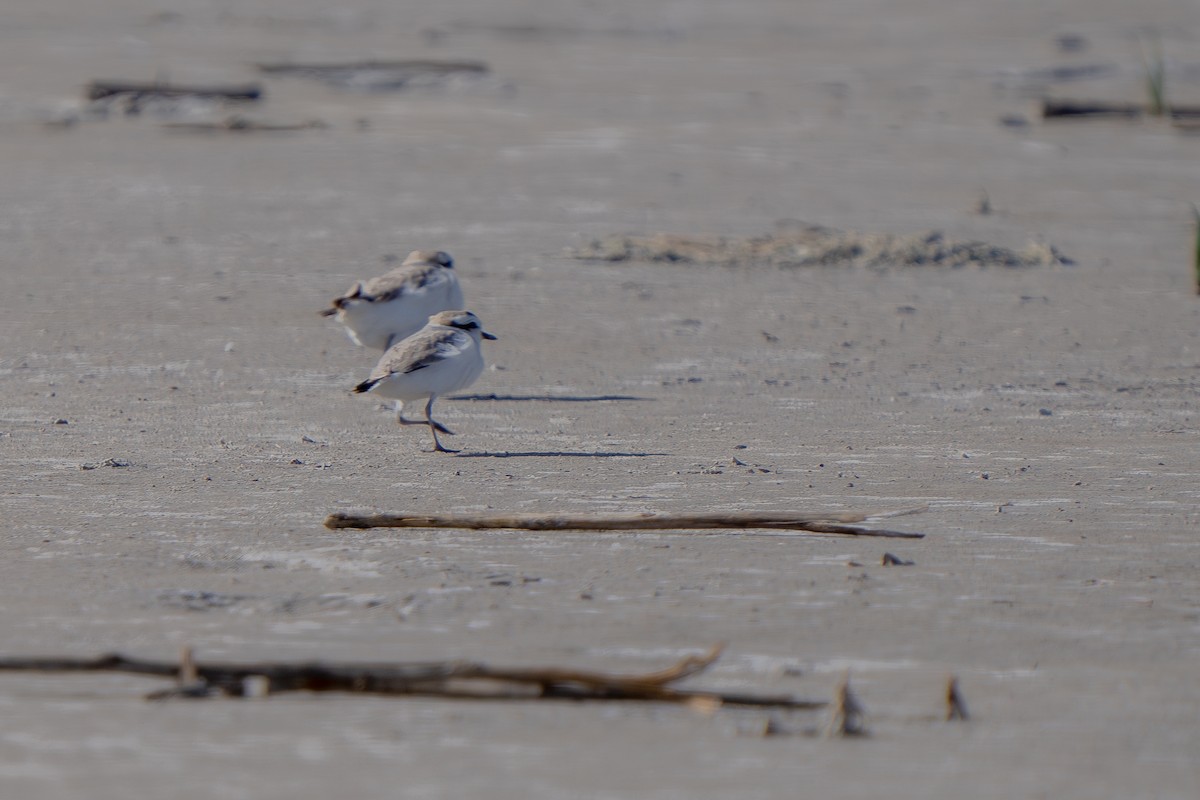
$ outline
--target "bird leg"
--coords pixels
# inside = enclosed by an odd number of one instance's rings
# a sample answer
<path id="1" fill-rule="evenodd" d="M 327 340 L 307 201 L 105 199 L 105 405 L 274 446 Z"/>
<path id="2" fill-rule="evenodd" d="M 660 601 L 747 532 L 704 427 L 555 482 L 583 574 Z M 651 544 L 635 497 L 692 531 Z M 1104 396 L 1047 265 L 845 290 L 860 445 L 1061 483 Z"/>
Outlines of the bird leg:
<path id="1" fill-rule="evenodd" d="M 427 403 L 425 411 L 427 419 L 433 438 L 435 446 L 435 452 L 456 453 L 461 451 L 448 449 L 441 445 L 437 435 L 438 428 L 442 427 L 431 418 L 432 408 L 436 395 L 431 395 Z"/>
<path id="2" fill-rule="evenodd" d="M 402 426 L 419 425 L 427 425 L 426 421 L 406 419 L 403 415 L 404 401 L 396 400 L 395 407 L 397 423 Z M 454 432 L 447 428 L 442 424 L 435 421 L 434 424 L 439 432 L 455 436 Z"/>

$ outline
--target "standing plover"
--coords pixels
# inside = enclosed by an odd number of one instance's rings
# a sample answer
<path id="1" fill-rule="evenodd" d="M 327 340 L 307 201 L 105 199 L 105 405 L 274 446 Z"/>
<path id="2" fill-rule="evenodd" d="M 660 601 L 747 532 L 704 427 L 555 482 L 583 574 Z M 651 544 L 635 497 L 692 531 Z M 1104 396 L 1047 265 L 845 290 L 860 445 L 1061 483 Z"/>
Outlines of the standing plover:
<path id="1" fill-rule="evenodd" d="M 399 414 L 404 401 L 428 398 L 425 408 L 426 421 L 433 436 L 435 452 L 459 452 L 441 446 L 437 432 L 453 433 L 431 418 L 433 403 L 439 395 L 465 388 L 477 379 L 484 367 L 480 337 L 492 340 L 498 338 L 482 330 L 480 320 L 470 311 L 443 311 L 428 317 L 428 324 L 416 333 L 396 343 L 386 351 L 369 377 L 354 388 L 355 393 L 375 392 L 381 396 L 398 400 L 397 421 L 409 425 Z"/>
<path id="2" fill-rule="evenodd" d="M 321 312 L 323 316 L 335 316 L 345 327 L 355 344 L 384 350 L 422 328 L 430 315 L 443 310 L 462 308 L 464 304 L 463 295 L 453 268 L 453 261 L 450 255 L 442 251 L 413 251 L 400 266 L 381 276 L 357 282 L 343 295 L 333 300 L 331 307 Z"/>

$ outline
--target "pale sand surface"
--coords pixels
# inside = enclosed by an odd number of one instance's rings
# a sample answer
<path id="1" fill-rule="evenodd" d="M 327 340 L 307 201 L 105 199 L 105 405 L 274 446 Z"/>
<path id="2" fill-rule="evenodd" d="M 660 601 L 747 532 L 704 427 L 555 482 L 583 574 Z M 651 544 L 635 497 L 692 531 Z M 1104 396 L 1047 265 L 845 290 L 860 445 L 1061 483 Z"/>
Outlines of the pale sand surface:
<path id="1" fill-rule="evenodd" d="M 7 3 L 0 41 L 0 494 L 3 517 L 0 620 L 3 654 L 92 654 L 113 650 L 169 659 L 187 642 L 205 659 L 478 660 L 648 671 L 723 639 L 729 652 L 697 685 L 826 697 L 849 667 L 875 734 L 865 741 L 750 736 L 764 713 L 618 706 L 287 696 L 261 702 L 143 703 L 147 680 L 0 674 L 0 786 L 5 797 L 982 798 L 1194 798 L 1200 794 L 1200 548 L 1198 530 L 1200 303 L 1192 288 L 1190 202 L 1199 199 L 1200 143 L 1156 122 L 1042 125 L 1021 76 L 1054 65 L 1111 64 L 1103 78 L 1051 87 L 1056 95 L 1139 100 L 1138 27 L 1161 30 L 1176 100 L 1200 103 L 1200 16 L 1191 2 L 1038 2 L 459 3 L 311 2 L 24 2 Z M 501 340 L 484 344 L 491 365 L 471 391 L 509 399 L 439 402 L 461 457 L 429 453 L 428 435 L 349 392 L 376 360 L 316 313 L 354 279 L 383 272 L 383 255 L 441 247 L 455 254 L 469 305 Z M 1037 237 L 1060 248 L 1076 265 L 1022 269 L 708 267 L 574 262 L 564 250 L 609 232 L 759 234 L 781 218 L 894 234 L 927 228 L 1016 248 Z M 285 135 L 167 134 L 152 115 L 43 127 L 77 105 L 83 83 L 102 77 L 245 83 L 255 61 L 372 58 L 479 58 L 493 67 L 485 79 L 404 93 L 353 94 L 298 79 L 270 78 L 258 120 L 324 120 L 330 128 Z M 324 530 L 327 511 L 839 510 L 930 505 L 898 523 L 930 534 L 920 543 L 740 534 L 549 534 Z M 975 719 L 967 726 L 934 722 L 947 674 L 958 674 Z M 1060 33 L 1086 36 L 1083 53 L 1057 52 Z M 998 124 L 1005 113 L 1031 117 L 1024 129 Z M 880 568 L 885 550 L 917 564 Z M 821 724 L 820 715 L 796 715 L 792 728 Z M 994 213 L 973 212 L 985 189 Z"/>

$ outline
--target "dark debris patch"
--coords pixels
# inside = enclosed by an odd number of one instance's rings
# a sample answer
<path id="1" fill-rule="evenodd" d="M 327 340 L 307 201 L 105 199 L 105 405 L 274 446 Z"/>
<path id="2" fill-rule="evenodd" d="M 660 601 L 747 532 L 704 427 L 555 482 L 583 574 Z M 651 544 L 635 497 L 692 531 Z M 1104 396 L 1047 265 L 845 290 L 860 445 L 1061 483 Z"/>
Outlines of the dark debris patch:
<path id="1" fill-rule="evenodd" d="M 191 611 L 207 611 L 228 608 L 249 599 L 249 595 L 229 594 L 204 590 L 167 590 L 159 593 L 156 598 L 160 604 L 172 608 L 176 608 Z"/>
<path id="2" fill-rule="evenodd" d="M 102 467 L 123 468 L 131 467 L 131 462 L 123 459 L 115 458 L 108 458 L 101 462 L 88 462 L 80 465 L 80 470 L 88 471 Z"/>
<path id="3" fill-rule="evenodd" d="M 646 236 L 612 235 L 596 239 L 569 252 L 574 258 L 593 261 L 704 264 L 731 266 L 764 264 L 787 268 L 812 266 L 853 265 L 873 267 L 930 265 L 952 267 L 978 266 L 1028 267 L 1072 264 L 1071 260 L 1049 244 L 1032 242 L 1023 249 L 1015 250 L 978 241 L 953 241 L 937 230 L 907 234 L 865 233 L 789 221 L 778 224 L 774 233 L 750 237 L 660 234 Z"/>

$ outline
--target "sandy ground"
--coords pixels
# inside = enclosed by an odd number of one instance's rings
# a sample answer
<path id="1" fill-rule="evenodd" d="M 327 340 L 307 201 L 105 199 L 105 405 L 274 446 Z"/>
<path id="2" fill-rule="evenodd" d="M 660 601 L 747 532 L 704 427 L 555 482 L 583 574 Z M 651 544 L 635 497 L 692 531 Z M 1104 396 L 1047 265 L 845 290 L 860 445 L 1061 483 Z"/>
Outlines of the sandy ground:
<path id="1" fill-rule="evenodd" d="M 1158 122 L 1043 125 L 1033 113 L 1033 94 L 1140 99 L 1139 28 L 1161 30 L 1175 99 L 1200 102 L 1199 16 L 1189 2 L 907 2 L 759 2 L 581 3 L 189 2 L 8 2 L 0 35 L 0 493 L 3 515 L 0 622 L 4 654 L 92 654 L 113 650 L 168 659 L 189 642 L 201 658 L 425 660 L 452 658 L 649 671 L 723 640 L 728 654 L 695 685 L 827 697 L 847 667 L 869 712 L 870 739 L 759 738 L 764 712 L 531 703 L 503 705 L 329 697 L 153 704 L 138 699 L 156 684 L 125 677 L 0 676 L 0 784 L 6 797 L 607 797 L 1195 798 L 1200 791 L 1200 592 L 1198 528 L 1200 303 L 1192 287 L 1190 201 L 1197 200 L 1200 143 Z M 429 439 L 350 390 L 375 361 L 316 313 L 329 298 L 417 246 L 455 254 L 470 306 L 499 337 L 473 393 L 500 397 L 441 403 L 461 456 L 428 453 Z M 781 218 L 892 234 L 930 228 L 1011 248 L 1048 241 L 1077 263 L 1020 269 L 725 267 L 572 261 L 565 249 L 610 233 L 761 234 Z M 329 128 L 275 136 L 167 133 L 155 113 L 94 119 L 81 111 L 81 85 L 96 77 L 247 82 L 256 61 L 466 57 L 490 64 L 487 77 L 397 93 L 353 93 L 298 79 L 270 78 L 256 119 L 282 124 L 320 118 Z M 929 537 L 907 543 L 744 533 L 616 535 L 324 530 L 322 516 L 337 508 L 423 511 L 832 510 L 914 506 L 930 509 L 902 522 Z M 967 726 L 934 721 L 947 675 L 958 674 L 975 718 Z M 1043 85 L 1038 69 L 1099 65 L 1092 80 Z M 819 713 L 780 718 L 789 731 L 822 724 Z M 1087 49 L 1061 53 L 1055 38 L 1082 35 Z M 879 567 L 889 549 L 916 565 Z M 228 110 L 196 109 L 188 119 L 222 119 Z M 984 190 L 993 213 L 975 213 Z"/>

